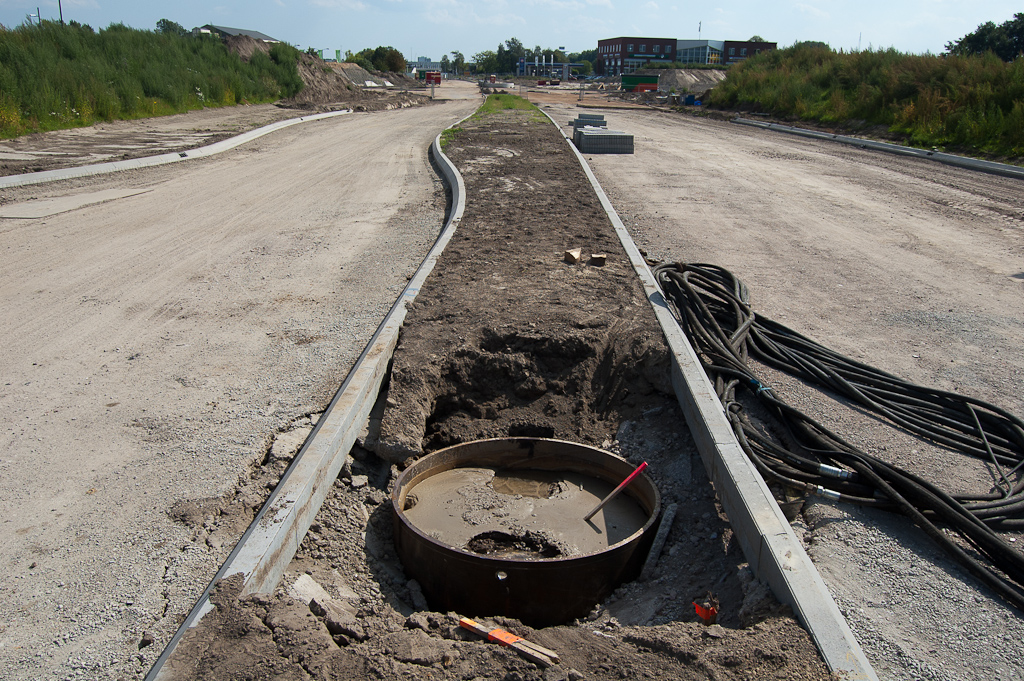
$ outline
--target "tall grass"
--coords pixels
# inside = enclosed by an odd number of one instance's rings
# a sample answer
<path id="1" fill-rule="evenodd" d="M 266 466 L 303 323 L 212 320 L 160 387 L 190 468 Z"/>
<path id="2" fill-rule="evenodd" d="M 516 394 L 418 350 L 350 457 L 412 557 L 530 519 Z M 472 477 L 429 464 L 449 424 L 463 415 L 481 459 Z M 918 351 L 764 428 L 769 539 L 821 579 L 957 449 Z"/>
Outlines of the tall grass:
<path id="1" fill-rule="evenodd" d="M 101 120 L 126 119 L 181 112 L 206 106 L 232 105 L 243 101 L 264 102 L 294 95 L 304 86 L 297 72 L 298 51 L 288 45 L 276 44 L 268 55 L 258 51 L 247 64 L 215 38 L 181 36 L 134 29 L 117 23 L 97 32 L 86 26 L 43 21 L 40 25 L 5 30 L 0 27 L 0 137 L 12 137 L 25 133 L 88 125 Z"/>
<path id="2" fill-rule="evenodd" d="M 1008 64 L 993 55 L 963 57 L 902 54 L 892 49 L 844 53 L 821 46 L 796 45 L 790 48 L 763 53 L 734 66 L 723 81 L 709 94 L 708 103 L 725 108 L 754 108 L 781 116 L 828 123 L 862 123 L 885 126 L 917 146 L 944 146 L 1014 157 L 1024 156 L 1024 58 Z"/>
<path id="3" fill-rule="evenodd" d="M 531 120 L 546 121 L 544 114 L 533 104 L 526 99 L 512 94 L 493 93 L 488 96 L 472 117 L 478 119 L 507 110 L 522 110 L 531 112 Z"/>

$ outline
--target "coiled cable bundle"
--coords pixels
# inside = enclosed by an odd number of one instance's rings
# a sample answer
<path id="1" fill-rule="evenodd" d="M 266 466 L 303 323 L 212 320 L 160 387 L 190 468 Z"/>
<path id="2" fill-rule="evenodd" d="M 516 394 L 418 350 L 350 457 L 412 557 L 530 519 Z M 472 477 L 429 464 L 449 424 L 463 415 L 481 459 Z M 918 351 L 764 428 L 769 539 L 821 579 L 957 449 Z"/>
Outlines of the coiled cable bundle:
<path id="1" fill-rule="evenodd" d="M 752 313 L 747 287 L 729 271 L 714 265 L 651 262 L 652 269 L 663 292 L 713 383 L 742 448 L 766 481 L 806 494 L 896 510 L 908 516 L 959 563 L 1019 609 L 1024 610 L 1024 557 L 993 530 L 1024 528 L 1024 421 L 993 405 L 965 396 L 919 386 L 831 351 L 787 327 Z M 951 495 L 923 478 L 863 452 L 820 423 L 787 404 L 752 371 L 747 361 L 749 357 L 842 397 L 925 440 L 988 462 L 995 473 L 994 491 L 967 495 Z M 753 426 L 736 394 L 741 389 L 759 402 L 781 429 L 785 437 L 772 438 Z M 978 552 L 974 556 L 945 532 L 953 531 Z"/>

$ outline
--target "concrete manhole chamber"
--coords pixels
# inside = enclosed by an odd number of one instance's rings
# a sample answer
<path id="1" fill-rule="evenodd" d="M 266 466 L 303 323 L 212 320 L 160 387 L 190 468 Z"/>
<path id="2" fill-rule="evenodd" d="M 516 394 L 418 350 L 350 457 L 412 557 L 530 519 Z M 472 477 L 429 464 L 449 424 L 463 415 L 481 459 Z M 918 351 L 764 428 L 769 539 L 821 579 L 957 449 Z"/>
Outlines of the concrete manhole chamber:
<path id="1" fill-rule="evenodd" d="M 584 616 L 620 584 L 638 576 L 651 544 L 660 511 L 660 494 L 644 472 L 588 522 L 583 516 L 634 470 L 634 466 L 606 452 L 585 445 L 549 439 L 509 438 L 470 442 L 440 450 L 417 461 L 400 475 L 391 494 L 396 546 L 407 575 L 417 580 L 433 609 L 471 615 L 503 615 L 517 618 L 530 626 L 550 626 Z"/>

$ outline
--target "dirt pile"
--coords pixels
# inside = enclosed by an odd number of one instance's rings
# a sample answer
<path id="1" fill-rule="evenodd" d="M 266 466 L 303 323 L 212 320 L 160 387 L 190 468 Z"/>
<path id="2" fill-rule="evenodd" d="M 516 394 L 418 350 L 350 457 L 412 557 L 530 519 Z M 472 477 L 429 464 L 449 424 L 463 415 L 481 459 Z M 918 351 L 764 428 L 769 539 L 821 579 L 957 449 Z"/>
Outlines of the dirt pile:
<path id="1" fill-rule="evenodd" d="M 660 75 L 659 82 L 659 90 L 666 92 L 701 94 L 713 88 L 726 77 L 728 71 L 713 69 L 667 69 L 663 70 L 642 71 L 641 73 L 652 75 Z"/>
<path id="2" fill-rule="evenodd" d="M 385 88 L 385 80 L 400 88 L 407 88 L 416 84 L 405 75 L 388 73 L 375 76 L 355 64 L 341 63 L 329 63 L 311 54 L 301 54 L 297 67 L 305 87 L 294 97 L 276 102 L 280 107 L 322 111 L 350 108 L 359 111 L 377 111 L 421 105 L 428 101 L 424 95 L 409 93 L 405 89 Z M 239 35 L 226 38 L 224 43 L 245 61 L 249 61 L 257 51 L 269 52 L 269 45 L 246 36 Z M 367 90 L 365 84 L 369 81 L 381 86 L 379 90 Z"/>
<path id="3" fill-rule="evenodd" d="M 250 61 L 254 54 L 258 51 L 269 53 L 270 45 L 264 42 L 256 40 L 248 36 L 242 34 L 233 36 L 226 36 L 223 41 L 230 51 L 238 54 L 244 63 Z"/>
<path id="4" fill-rule="evenodd" d="M 411 93 L 403 89 L 393 88 L 366 89 L 365 82 L 383 83 L 385 78 L 374 76 L 357 66 L 349 64 L 336 64 L 328 63 L 315 56 L 302 54 L 297 68 L 305 86 L 295 97 L 278 102 L 279 106 L 311 110 L 330 110 L 342 108 L 351 108 L 358 111 L 376 111 L 422 105 L 429 101 L 425 94 Z"/>

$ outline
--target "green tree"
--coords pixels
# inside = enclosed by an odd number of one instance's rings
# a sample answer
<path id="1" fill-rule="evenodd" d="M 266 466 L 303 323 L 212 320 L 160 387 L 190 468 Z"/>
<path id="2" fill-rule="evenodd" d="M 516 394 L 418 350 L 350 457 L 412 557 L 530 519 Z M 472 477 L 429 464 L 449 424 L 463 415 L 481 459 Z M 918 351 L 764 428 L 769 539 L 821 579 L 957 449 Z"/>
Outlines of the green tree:
<path id="1" fill-rule="evenodd" d="M 451 51 L 452 61 L 452 67 L 456 73 L 461 74 L 465 71 L 466 64 L 464 55 L 458 51 Z"/>
<path id="2" fill-rule="evenodd" d="M 514 37 L 505 41 L 505 49 L 506 59 L 505 70 L 512 72 L 517 71 L 520 58 L 526 58 L 526 51 L 521 41 Z"/>
<path id="3" fill-rule="evenodd" d="M 577 53 L 570 53 L 568 56 L 570 60 L 575 63 L 586 61 L 593 63 L 597 60 L 597 49 L 588 50 Z"/>
<path id="4" fill-rule="evenodd" d="M 757 34 L 755 34 L 746 42 L 767 42 L 764 38 Z"/>
<path id="5" fill-rule="evenodd" d="M 407 61 L 401 52 L 390 46 L 379 46 L 375 48 L 366 48 L 355 54 L 346 53 L 346 62 L 355 63 L 367 70 L 388 71 L 401 73 L 407 69 Z"/>
<path id="6" fill-rule="evenodd" d="M 181 25 L 173 21 L 163 18 L 156 23 L 157 32 L 163 34 L 176 35 L 174 36 L 185 37 L 191 35 L 191 32 L 187 30 Z"/>
<path id="7" fill-rule="evenodd" d="M 387 67 L 385 70 L 398 73 L 403 73 L 407 67 L 407 60 L 401 52 L 394 48 L 390 48 L 387 53 L 385 63 Z"/>
<path id="8" fill-rule="evenodd" d="M 499 64 L 495 51 L 486 50 L 473 55 L 473 60 L 476 66 L 476 73 L 497 73 Z"/>
<path id="9" fill-rule="evenodd" d="M 946 51 L 951 54 L 961 56 L 980 55 L 990 51 L 994 53 L 1002 60 L 1008 62 L 1012 61 L 1024 54 L 1024 13 L 1016 13 L 1012 19 L 997 26 L 992 21 L 979 25 L 974 32 L 970 33 L 956 41 L 952 41 L 946 44 Z"/>
<path id="10" fill-rule="evenodd" d="M 449 59 L 448 55 L 443 55 L 440 62 L 442 72 L 446 73 L 450 72 L 451 68 L 451 63 Z"/>

